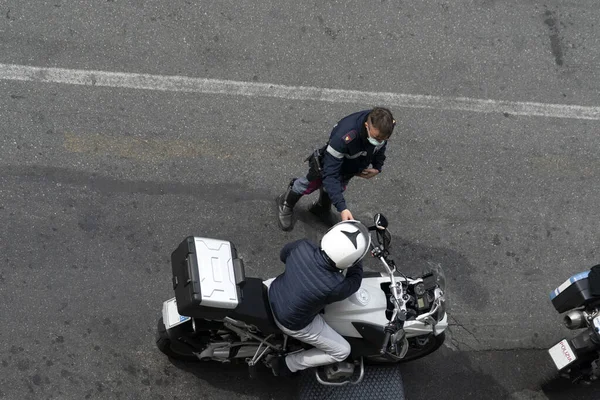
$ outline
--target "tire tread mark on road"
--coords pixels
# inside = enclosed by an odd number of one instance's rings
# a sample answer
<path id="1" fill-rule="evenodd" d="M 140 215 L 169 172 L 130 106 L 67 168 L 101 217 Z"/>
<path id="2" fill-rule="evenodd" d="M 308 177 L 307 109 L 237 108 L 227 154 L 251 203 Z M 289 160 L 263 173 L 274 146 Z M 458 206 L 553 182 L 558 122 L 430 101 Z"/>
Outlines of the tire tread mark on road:
<path id="1" fill-rule="evenodd" d="M 555 11 L 546 10 L 544 14 L 545 18 L 544 23 L 549 27 L 550 33 L 550 40 L 552 53 L 555 58 L 555 62 L 557 65 L 562 67 L 564 63 L 564 52 L 562 43 L 562 39 L 560 35 L 559 23 L 558 16 Z"/>
<path id="2" fill-rule="evenodd" d="M 271 195 L 263 191 L 253 190 L 238 184 L 215 184 L 205 183 L 187 184 L 176 182 L 137 181 L 119 179 L 67 168 L 38 166 L 6 166 L 0 168 L 0 180 L 9 176 L 17 177 L 21 179 L 43 183 L 59 183 L 64 185 L 83 186 L 90 190 L 103 193 L 138 193 L 155 196 L 160 195 L 183 195 L 196 197 L 206 201 L 218 198 L 224 201 L 236 203 L 246 201 L 271 201 Z"/>

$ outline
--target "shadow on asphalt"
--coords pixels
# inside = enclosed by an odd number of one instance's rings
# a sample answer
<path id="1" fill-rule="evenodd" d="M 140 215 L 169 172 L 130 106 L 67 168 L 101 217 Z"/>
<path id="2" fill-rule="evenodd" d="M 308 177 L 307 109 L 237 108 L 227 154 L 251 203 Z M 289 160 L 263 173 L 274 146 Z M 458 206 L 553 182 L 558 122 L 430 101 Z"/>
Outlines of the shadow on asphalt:
<path id="1" fill-rule="evenodd" d="M 183 362 L 175 360 L 169 360 L 175 367 L 181 370 L 195 375 L 199 381 L 202 381 L 213 387 L 232 393 L 232 398 L 236 398 L 234 394 L 244 395 L 257 398 L 261 400 L 282 399 L 289 399 L 294 398 L 297 392 L 298 382 L 298 377 L 286 378 L 278 378 L 272 375 L 270 371 L 265 367 L 261 365 L 256 378 L 251 378 L 248 373 L 248 366 L 244 363 L 237 363 L 221 364 L 217 362 Z"/>
<path id="2" fill-rule="evenodd" d="M 549 400 L 572 400 L 580 399 L 591 400 L 600 400 L 600 384 L 597 382 L 593 384 L 582 384 L 572 383 L 568 380 L 563 378 L 556 378 L 541 386 L 542 390 Z"/>
<path id="3" fill-rule="evenodd" d="M 401 365 L 400 369 L 404 383 L 406 395 L 409 400 L 426 399 L 464 400 L 471 399 L 502 400 L 506 399 L 509 393 L 499 382 L 491 376 L 482 372 L 465 353 L 452 351 L 445 347 L 430 356 Z"/>
<path id="4" fill-rule="evenodd" d="M 432 399 L 457 400 L 483 399 L 490 400 L 537 400 L 545 397 L 529 397 L 530 394 L 545 396 L 549 400 L 600 400 L 600 384 L 590 385 L 573 384 L 563 379 L 553 379 L 542 385 L 543 395 L 539 392 L 540 388 L 536 383 L 546 374 L 534 367 L 539 366 L 537 354 L 541 351 L 528 352 L 518 365 L 511 365 L 510 360 L 514 360 L 515 351 L 499 352 L 483 352 L 476 355 L 468 352 L 458 352 L 443 348 L 431 356 L 399 366 L 400 378 L 403 382 L 406 398 L 410 400 Z M 296 399 L 302 387 L 306 385 L 307 376 L 299 375 L 289 378 L 275 378 L 265 366 L 260 369 L 257 378 L 249 378 L 247 366 L 243 363 L 221 364 L 212 362 L 200 363 L 188 363 L 170 360 L 176 368 L 196 376 L 199 382 L 198 388 L 206 388 L 201 382 L 215 388 L 232 393 L 232 399 L 237 394 L 251 397 L 262 400 L 281 399 Z M 337 390 L 330 388 L 326 398 L 335 398 Z M 201 393 L 205 398 L 209 393 Z M 494 371 L 486 374 L 485 370 Z M 496 364 L 494 368 L 488 364 Z M 303 392 L 307 392 L 305 386 Z"/>

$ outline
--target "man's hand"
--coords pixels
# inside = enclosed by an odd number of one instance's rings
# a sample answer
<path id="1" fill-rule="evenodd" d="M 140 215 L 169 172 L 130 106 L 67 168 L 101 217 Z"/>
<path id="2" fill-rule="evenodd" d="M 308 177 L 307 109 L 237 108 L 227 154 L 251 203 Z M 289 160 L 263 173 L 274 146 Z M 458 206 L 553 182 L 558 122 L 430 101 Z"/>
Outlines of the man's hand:
<path id="1" fill-rule="evenodd" d="M 367 179 L 369 179 L 379 174 L 379 170 L 372 168 L 367 168 L 369 169 L 365 169 L 360 173 L 356 175 L 358 176 Z"/>
<path id="2" fill-rule="evenodd" d="M 342 221 L 351 220 L 353 220 L 354 219 L 351 213 L 348 209 L 346 209 L 341 212 L 341 217 Z"/>

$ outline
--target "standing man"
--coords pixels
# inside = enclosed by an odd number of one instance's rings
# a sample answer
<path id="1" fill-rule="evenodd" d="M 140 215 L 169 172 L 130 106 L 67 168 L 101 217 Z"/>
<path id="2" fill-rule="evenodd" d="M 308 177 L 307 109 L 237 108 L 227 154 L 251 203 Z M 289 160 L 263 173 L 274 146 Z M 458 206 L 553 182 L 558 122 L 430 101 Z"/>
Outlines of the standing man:
<path id="1" fill-rule="evenodd" d="M 278 209 L 278 221 L 281 228 L 285 231 L 293 230 L 293 208 L 302 196 L 320 189 L 319 198 L 309 210 L 319 216 L 329 224 L 333 225 L 333 216 L 330 211 L 332 203 L 340 213 L 342 221 L 354 219 L 351 212 L 348 208 L 343 195 L 344 190 L 352 177 L 357 176 L 368 180 L 381 172 L 386 156 L 387 141 L 391 135 L 396 123 L 391 112 L 386 108 L 376 107 L 371 110 L 367 110 L 351 114 L 338 122 L 333 128 L 327 145 L 313 153 L 306 161 L 309 161 L 309 171 L 306 177 L 293 179 L 285 192 L 277 198 Z"/>

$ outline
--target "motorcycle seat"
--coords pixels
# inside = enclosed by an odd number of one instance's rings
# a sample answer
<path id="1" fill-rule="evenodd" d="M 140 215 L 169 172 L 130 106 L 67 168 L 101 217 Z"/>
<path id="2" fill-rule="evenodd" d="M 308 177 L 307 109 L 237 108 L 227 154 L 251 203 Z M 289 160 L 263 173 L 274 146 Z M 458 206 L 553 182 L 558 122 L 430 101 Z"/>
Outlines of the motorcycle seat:
<path id="1" fill-rule="evenodd" d="M 229 316 L 234 319 L 242 321 L 247 324 L 256 326 L 263 334 L 281 333 L 274 320 L 268 297 L 267 288 L 263 283 L 262 279 L 258 278 L 247 278 L 240 285 L 242 296 L 241 301 Z"/>

